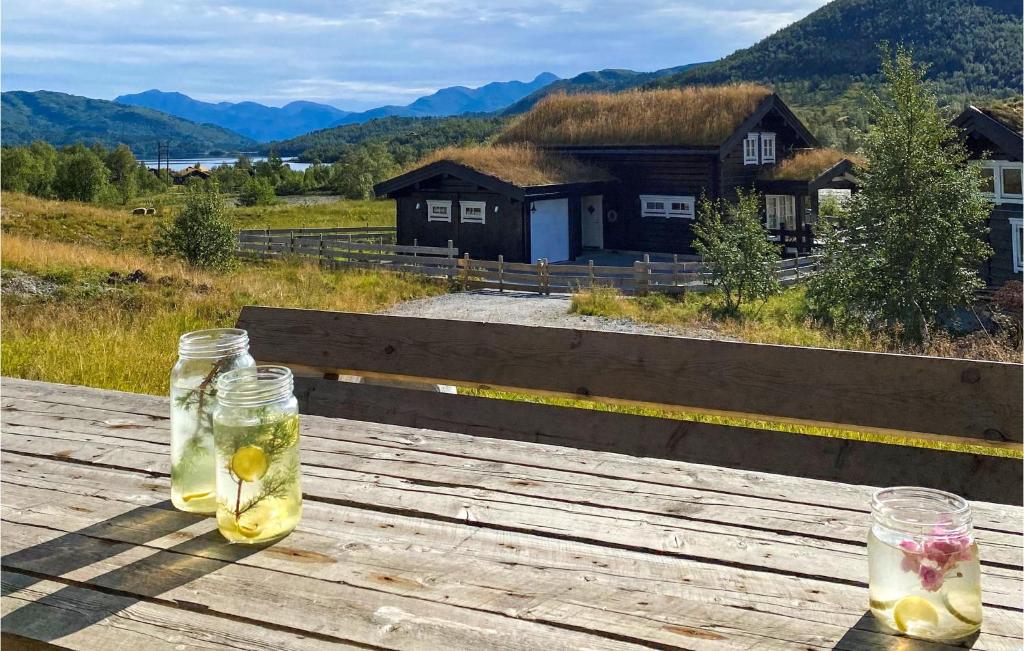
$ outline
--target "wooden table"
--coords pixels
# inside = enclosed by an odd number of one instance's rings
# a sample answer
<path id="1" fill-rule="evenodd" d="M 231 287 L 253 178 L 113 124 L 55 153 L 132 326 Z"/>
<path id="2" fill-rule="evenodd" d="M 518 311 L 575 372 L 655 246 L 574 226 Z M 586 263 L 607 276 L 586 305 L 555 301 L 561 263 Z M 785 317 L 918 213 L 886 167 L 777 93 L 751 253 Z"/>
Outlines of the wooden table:
<path id="1" fill-rule="evenodd" d="M 329 418 L 303 417 L 302 434 L 304 513 L 298 531 L 262 550 L 225 544 L 211 520 L 175 511 L 168 500 L 168 402 L 162 398 L 8 379 L 2 383 L 3 576 L 2 625 L 5 648 L 145 649 L 231 648 L 236 649 L 406 648 L 411 649 L 577 649 L 774 648 L 815 649 L 936 648 L 885 634 L 867 612 L 865 533 L 869 523 L 867 487 Z M 1019 649 L 1022 645 L 1022 509 L 976 502 L 974 515 L 984 563 L 984 632 L 972 642 L 975 649 Z"/>

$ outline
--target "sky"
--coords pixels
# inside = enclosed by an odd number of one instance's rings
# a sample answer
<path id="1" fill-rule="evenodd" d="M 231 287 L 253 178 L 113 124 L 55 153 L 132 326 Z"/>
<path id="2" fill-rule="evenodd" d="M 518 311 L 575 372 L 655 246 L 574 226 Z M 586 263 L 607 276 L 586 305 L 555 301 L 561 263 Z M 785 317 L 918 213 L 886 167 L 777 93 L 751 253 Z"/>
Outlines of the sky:
<path id="1" fill-rule="evenodd" d="M 644 71 L 715 59 L 752 44 L 825 4 L 825 0 L 520 0 L 321 0 L 210 2 L 195 0 L 3 0 L 0 4 L 0 84 L 4 90 L 51 90 L 104 99 L 154 88 L 181 92 L 203 101 L 253 101 L 279 106 L 294 100 L 318 101 L 354 111 L 386 104 L 406 104 L 441 87 L 459 85 L 474 87 L 493 81 L 528 80 L 547 70 L 563 78 L 601 68 L 627 68 Z"/>

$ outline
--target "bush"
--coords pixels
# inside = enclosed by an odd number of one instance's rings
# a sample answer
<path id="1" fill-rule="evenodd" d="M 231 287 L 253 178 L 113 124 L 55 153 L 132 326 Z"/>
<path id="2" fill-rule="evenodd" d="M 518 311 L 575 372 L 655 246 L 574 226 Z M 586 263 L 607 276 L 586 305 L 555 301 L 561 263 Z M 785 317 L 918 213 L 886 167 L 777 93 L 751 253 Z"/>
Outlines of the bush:
<path id="1" fill-rule="evenodd" d="M 238 199 L 238 203 L 243 206 L 270 205 L 274 203 L 275 199 L 274 187 L 268 179 L 263 177 L 250 177 L 242 186 L 239 192 Z"/>
<path id="2" fill-rule="evenodd" d="M 211 268 L 228 266 L 233 260 L 235 244 L 231 225 L 224 213 L 224 203 L 217 184 L 212 181 L 193 181 L 186 186 L 184 203 L 181 210 L 169 227 L 163 227 L 154 247 L 158 253 L 179 255 L 192 265 Z"/>

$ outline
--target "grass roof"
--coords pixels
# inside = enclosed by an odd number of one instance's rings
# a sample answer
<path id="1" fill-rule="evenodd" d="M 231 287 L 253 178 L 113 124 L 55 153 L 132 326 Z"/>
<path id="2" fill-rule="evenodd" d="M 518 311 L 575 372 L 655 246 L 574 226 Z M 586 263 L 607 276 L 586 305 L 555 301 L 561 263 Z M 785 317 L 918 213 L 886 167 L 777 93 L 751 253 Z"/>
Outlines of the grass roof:
<path id="1" fill-rule="evenodd" d="M 770 180 L 796 180 L 809 181 L 816 178 L 843 159 L 848 159 L 858 166 L 862 166 L 867 162 L 862 156 L 831 148 L 817 148 L 798 151 L 793 157 L 784 160 L 764 174 L 763 178 Z"/>
<path id="2" fill-rule="evenodd" d="M 530 142 L 539 145 L 668 145 L 711 146 L 723 143 L 772 91 L 767 87 L 750 83 L 716 86 L 698 86 L 675 89 L 624 92 L 616 94 L 593 93 L 575 94 L 552 94 L 540 101 L 533 109 L 514 120 L 497 138 L 500 143 Z"/>
<path id="3" fill-rule="evenodd" d="M 976 107 L 983 112 L 1003 124 L 1017 133 L 1024 135 L 1024 98 L 1019 96 L 1014 99 L 1009 99 L 983 106 Z"/>
<path id="4" fill-rule="evenodd" d="M 416 168 L 438 161 L 451 161 L 468 167 L 478 172 L 498 178 L 521 187 L 592 181 L 604 181 L 612 178 L 605 170 L 579 161 L 573 158 L 544 151 L 528 144 L 501 145 L 465 147 L 446 147 L 433 152 L 415 164 Z"/>

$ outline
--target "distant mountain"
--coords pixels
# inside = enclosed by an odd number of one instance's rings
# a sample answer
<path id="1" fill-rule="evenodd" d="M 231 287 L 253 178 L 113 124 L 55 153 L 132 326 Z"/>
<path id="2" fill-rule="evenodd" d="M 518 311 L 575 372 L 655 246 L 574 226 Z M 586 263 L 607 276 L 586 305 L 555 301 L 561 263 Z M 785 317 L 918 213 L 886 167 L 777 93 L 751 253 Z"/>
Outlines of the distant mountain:
<path id="1" fill-rule="evenodd" d="M 550 93 L 563 92 L 570 94 L 582 92 L 616 92 L 643 85 L 657 79 L 683 71 L 702 64 L 696 63 L 650 72 L 641 72 L 625 69 L 607 69 L 582 73 L 572 78 L 555 81 L 529 94 L 505 109 L 504 114 L 518 114 L 528 110 L 541 99 Z"/>
<path id="2" fill-rule="evenodd" d="M 224 102 L 214 103 L 200 101 L 178 92 L 165 92 L 154 89 L 142 93 L 118 96 L 114 101 L 121 104 L 144 107 L 157 110 L 192 121 L 217 125 L 261 142 L 289 138 L 332 125 L 350 113 L 328 105 L 305 101 L 292 102 L 282 107 L 271 107 L 249 101 L 237 103 Z"/>
<path id="3" fill-rule="evenodd" d="M 470 88 L 459 86 L 444 88 L 431 95 L 420 98 L 407 106 L 385 106 L 358 113 L 351 114 L 341 119 L 336 125 L 361 123 L 377 118 L 393 116 L 404 117 L 436 117 L 460 115 L 470 113 L 489 113 L 502 110 L 529 95 L 559 80 L 557 76 L 549 72 L 540 74 L 529 82 L 514 81 L 502 82 L 493 82 L 477 88 Z"/>
<path id="4" fill-rule="evenodd" d="M 157 140 L 169 141 L 171 154 L 182 157 L 252 150 L 256 144 L 253 140 L 218 126 L 199 124 L 151 109 L 50 91 L 7 91 L 0 96 L 1 123 L 0 136 L 4 145 L 22 145 L 40 139 L 59 146 L 82 141 L 88 144 L 98 142 L 108 147 L 123 143 L 129 145 L 138 156 L 155 156 Z"/>

